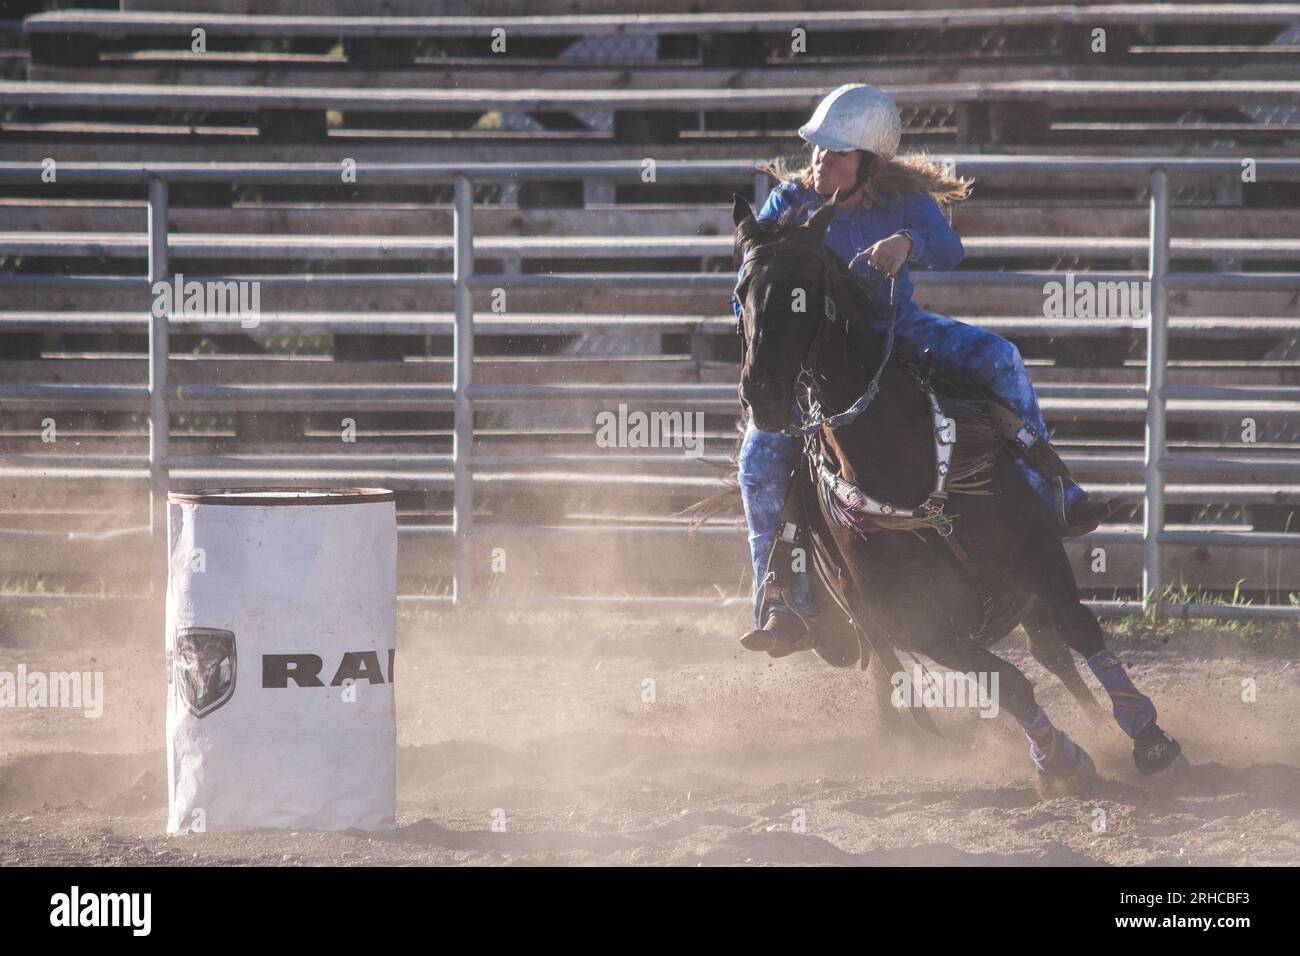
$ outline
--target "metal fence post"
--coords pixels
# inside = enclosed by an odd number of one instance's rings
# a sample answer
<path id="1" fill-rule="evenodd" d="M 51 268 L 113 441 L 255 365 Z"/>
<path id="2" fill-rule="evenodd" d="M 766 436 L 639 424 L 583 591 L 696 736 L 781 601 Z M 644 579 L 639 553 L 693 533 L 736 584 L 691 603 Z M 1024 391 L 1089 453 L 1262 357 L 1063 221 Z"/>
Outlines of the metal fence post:
<path id="1" fill-rule="evenodd" d="M 1144 483 L 1143 570 L 1142 588 L 1144 609 L 1155 616 L 1159 616 L 1162 581 L 1160 537 L 1164 529 L 1164 485 L 1162 468 L 1166 445 L 1166 401 L 1168 312 L 1165 279 L 1168 270 L 1169 252 L 1167 172 L 1163 167 L 1152 169 L 1150 208 L 1150 243 L 1149 254 L 1150 312 L 1148 319 L 1146 384 L 1146 416 L 1144 454 Z"/>
<path id="2" fill-rule="evenodd" d="M 165 595 L 168 575 L 167 492 L 168 488 L 169 416 L 167 400 L 169 349 L 169 312 L 165 307 L 166 297 L 153 297 L 154 283 L 170 281 L 168 233 L 168 185 L 162 178 L 153 177 L 148 182 L 148 277 L 150 292 L 149 354 L 148 358 L 149 432 L 151 589 L 160 585 Z"/>
<path id="3" fill-rule="evenodd" d="M 463 606 L 469 599 L 472 581 L 470 538 L 473 528 L 473 496 L 471 462 L 473 435 L 473 408 L 467 392 L 472 382 L 473 356 L 473 315 L 472 296 L 468 281 L 473 274 L 473 183 L 465 177 L 456 177 L 454 184 L 454 211 L 453 226 L 454 256 L 453 265 L 455 326 L 453 340 L 454 431 L 452 456 L 454 497 L 452 515 L 455 556 L 454 605 Z"/>

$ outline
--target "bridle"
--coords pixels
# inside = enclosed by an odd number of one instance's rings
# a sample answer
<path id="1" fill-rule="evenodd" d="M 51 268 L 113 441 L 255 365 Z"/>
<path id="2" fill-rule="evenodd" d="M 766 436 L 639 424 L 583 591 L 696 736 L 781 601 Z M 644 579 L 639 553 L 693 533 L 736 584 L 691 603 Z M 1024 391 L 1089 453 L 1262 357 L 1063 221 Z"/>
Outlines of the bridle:
<path id="1" fill-rule="evenodd" d="M 826 417 L 814 395 L 813 372 L 807 365 L 807 353 L 801 360 L 801 370 L 795 383 L 805 387 L 807 407 L 800 403 L 801 421 L 782 430 L 785 435 L 804 438 L 807 458 L 813 468 L 833 519 L 864 534 L 867 525 L 896 519 L 910 520 L 920 518 L 933 522 L 942 537 L 955 549 L 950 518 L 943 513 L 943 501 L 956 438 L 954 421 L 945 416 L 937 396 L 927 380 L 908 367 L 926 397 L 934 429 L 936 464 L 934 485 L 926 500 L 915 508 L 897 507 L 878 499 L 844 479 L 826 461 L 818 437 L 822 428 L 837 428 L 850 424 L 862 414 L 878 394 L 882 375 L 892 355 L 898 315 L 895 278 L 891 276 L 889 303 L 890 318 L 880 362 L 863 393 L 844 411 Z M 741 278 L 753 262 L 793 247 L 802 253 L 816 252 L 790 240 L 778 240 L 747 253 L 741 262 Z M 834 301 L 828 290 L 824 295 L 824 307 L 812 340 L 817 342 L 824 322 L 836 322 L 837 312 Z M 742 313 L 737 323 L 744 350 L 745 344 Z M 823 274 L 834 267 L 823 258 Z M 849 264 L 850 274 L 853 264 L 866 253 L 862 251 Z"/>
<path id="2" fill-rule="evenodd" d="M 896 280 L 890 275 L 889 309 L 890 317 L 881 359 L 864 392 L 849 406 L 841 412 L 826 416 L 814 394 L 813 372 L 807 365 L 807 352 L 801 360 L 801 369 L 794 384 L 804 387 L 806 405 L 800 402 L 801 422 L 784 428 L 782 433 L 792 437 L 808 437 L 818 432 L 822 427 L 837 428 L 851 424 L 864 412 L 878 394 L 882 375 L 892 355 L 897 319 Z M 820 256 L 822 263 L 824 289 L 830 289 L 830 284 L 824 280 L 833 267 L 818 251 L 810 249 L 805 245 L 786 239 L 770 243 L 748 252 L 741 262 L 741 278 L 737 283 L 738 289 L 750 264 L 791 249 Z M 825 291 L 822 314 L 814 330 L 813 343 L 819 339 L 824 322 L 836 322 L 837 308 L 830 292 Z M 743 315 L 737 318 L 737 332 L 741 336 L 742 350 L 745 346 Z M 848 267 L 851 276 L 853 266 L 866 252 L 856 255 Z"/>

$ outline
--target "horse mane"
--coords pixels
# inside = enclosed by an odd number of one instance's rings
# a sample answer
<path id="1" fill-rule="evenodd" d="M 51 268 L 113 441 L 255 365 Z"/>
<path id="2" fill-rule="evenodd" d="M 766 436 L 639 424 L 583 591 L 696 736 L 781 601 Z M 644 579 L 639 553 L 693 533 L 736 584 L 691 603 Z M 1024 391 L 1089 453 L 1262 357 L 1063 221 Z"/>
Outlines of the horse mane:
<path id="1" fill-rule="evenodd" d="M 870 333 L 871 319 L 880 308 L 865 279 L 850 272 L 847 265 L 833 250 L 823 246 L 823 259 L 828 260 L 832 267 L 824 271 L 831 286 L 827 291 L 837 303 L 848 302 L 850 317 L 862 320 L 856 322 L 850 321 L 848 325 L 849 342 L 861 355 Z"/>
<path id="2" fill-rule="evenodd" d="M 847 263 L 831 248 L 820 242 L 816 250 L 823 262 L 830 267 L 823 270 L 831 286 L 826 291 L 836 302 L 848 304 L 852 316 L 870 318 L 880 307 L 872 293 L 867 280 L 849 271 Z M 739 270 L 746 244 L 763 244 L 793 237 L 794 232 L 802 225 L 801 210 L 787 206 L 777 217 L 761 220 L 756 219 L 737 230 L 733 245 L 733 268 Z M 869 345 L 868 322 L 850 322 L 849 330 L 853 345 L 861 347 Z"/>
<path id="3" fill-rule="evenodd" d="M 789 233 L 800 224 L 795 209 L 787 206 L 777 217 L 760 220 L 756 218 L 749 225 L 740 227 L 736 231 L 733 244 L 733 268 L 739 270 L 746 242 L 764 243 L 787 237 Z"/>

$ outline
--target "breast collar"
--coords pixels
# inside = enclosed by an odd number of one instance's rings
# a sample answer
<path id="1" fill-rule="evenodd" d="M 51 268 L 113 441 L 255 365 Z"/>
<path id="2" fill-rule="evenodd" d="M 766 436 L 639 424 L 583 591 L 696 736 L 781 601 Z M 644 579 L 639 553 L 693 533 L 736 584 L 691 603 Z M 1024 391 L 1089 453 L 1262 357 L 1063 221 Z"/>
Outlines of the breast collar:
<path id="1" fill-rule="evenodd" d="M 938 520 L 939 533 L 946 535 L 952 532 L 950 523 L 942 511 L 956 436 L 956 422 L 944 414 L 933 388 L 909 366 L 904 366 L 922 389 L 930 408 L 936 461 L 934 486 L 923 503 L 914 508 L 901 508 L 877 498 L 840 476 L 826 461 L 824 451 L 819 445 L 815 454 L 815 468 L 819 485 L 840 507 L 828 509 L 840 525 L 864 532 L 863 522 L 880 525 L 879 519 L 904 521 L 919 519 L 930 521 Z"/>

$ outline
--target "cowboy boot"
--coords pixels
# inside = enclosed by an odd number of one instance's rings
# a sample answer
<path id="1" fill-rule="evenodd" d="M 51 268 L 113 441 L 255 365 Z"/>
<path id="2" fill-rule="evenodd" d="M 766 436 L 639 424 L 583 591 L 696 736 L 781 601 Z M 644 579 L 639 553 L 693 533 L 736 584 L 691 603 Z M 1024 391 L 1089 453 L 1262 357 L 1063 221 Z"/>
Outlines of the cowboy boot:
<path id="1" fill-rule="evenodd" d="M 795 612 L 785 605 L 776 605 L 769 610 L 763 627 L 749 632 L 741 638 L 741 643 L 747 650 L 766 651 L 771 657 L 780 658 L 799 651 L 812 649 L 816 643 L 814 633 Z"/>
<path id="2" fill-rule="evenodd" d="M 1065 463 L 1046 439 L 1036 436 L 1027 446 L 1022 443 L 1021 435 L 1034 432 L 1026 425 L 1016 438 L 1026 459 L 1038 474 L 1050 482 L 1053 502 L 1052 514 L 1063 538 L 1074 538 L 1090 533 L 1121 507 L 1122 503 L 1117 497 L 1105 499 L 1093 496 L 1074 482 Z"/>
<path id="3" fill-rule="evenodd" d="M 1067 476 L 1056 476 L 1052 478 L 1054 507 L 1053 514 L 1064 538 L 1078 537 L 1096 530 L 1105 520 L 1120 509 L 1122 502 L 1117 498 L 1100 499 L 1079 488 L 1080 494 L 1067 508 L 1067 482 L 1074 483 Z"/>
<path id="4" fill-rule="evenodd" d="M 998 430 L 1015 450 L 1050 486 L 1053 505 L 1051 511 L 1063 538 L 1073 538 L 1089 533 L 1123 506 L 1118 498 L 1101 499 L 1092 496 L 1073 481 L 1068 468 L 1047 439 L 1039 434 L 1033 426 L 1023 420 L 1008 406 L 1000 401 L 989 401 L 988 407 Z"/>
<path id="5" fill-rule="evenodd" d="M 766 651 L 771 657 L 778 658 L 800 651 L 812 649 L 816 643 L 812 591 L 811 574 L 794 571 L 793 550 L 808 548 L 807 535 L 797 508 L 791 509 L 791 501 L 787 498 L 785 511 L 797 520 L 783 523 L 773 543 L 768 562 L 769 569 L 762 582 L 762 601 L 756 614 L 763 622 L 762 626 L 745 634 L 740 641 L 749 650 Z M 803 610 L 796 612 L 790 601 Z M 777 569 L 790 569 L 779 575 Z"/>

